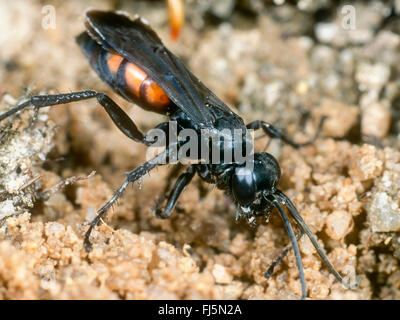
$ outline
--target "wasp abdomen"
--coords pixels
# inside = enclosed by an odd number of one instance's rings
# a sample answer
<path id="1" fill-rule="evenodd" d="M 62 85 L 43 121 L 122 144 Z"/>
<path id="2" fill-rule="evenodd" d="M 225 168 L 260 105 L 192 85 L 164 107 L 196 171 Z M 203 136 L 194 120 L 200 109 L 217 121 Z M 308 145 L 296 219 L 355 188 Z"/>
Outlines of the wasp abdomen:
<path id="1" fill-rule="evenodd" d="M 136 101 L 143 107 L 152 111 L 163 113 L 167 112 L 171 103 L 170 99 L 161 87 L 139 67 L 116 53 L 108 52 L 106 56 L 107 65 L 110 72 L 118 84 L 124 92 L 123 93 Z"/>
<path id="2" fill-rule="evenodd" d="M 88 58 L 92 66 L 103 80 L 109 84 L 112 88 L 126 98 L 136 103 L 141 107 L 150 111 L 166 114 L 172 105 L 171 100 L 162 88 L 143 70 L 133 62 L 129 61 L 116 52 L 108 50 L 100 45 L 86 33 L 82 33 L 77 39 L 85 54 Z"/>

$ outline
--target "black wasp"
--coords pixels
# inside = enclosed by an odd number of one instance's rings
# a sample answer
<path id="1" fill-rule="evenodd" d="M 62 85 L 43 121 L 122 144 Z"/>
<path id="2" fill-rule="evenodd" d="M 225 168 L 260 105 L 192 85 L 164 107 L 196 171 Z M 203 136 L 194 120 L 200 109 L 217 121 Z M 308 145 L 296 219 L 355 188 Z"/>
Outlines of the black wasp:
<path id="1" fill-rule="evenodd" d="M 260 130 L 271 138 L 279 138 L 296 148 L 312 142 L 318 135 L 322 122 L 314 139 L 304 144 L 297 144 L 282 134 L 270 124 L 263 121 L 255 121 L 245 125 L 243 119 L 236 114 L 189 71 L 175 55 L 168 50 L 148 24 L 139 18 L 131 20 L 124 14 L 91 10 L 86 13 L 86 31 L 77 36 L 76 40 L 95 71 L 112 89 L 126 99 L 148 110 L 168 115 L 170 121 L 176 122 L 178 130 L 191 129 L 200 134 L 201 131 L 240 130 L 245 133 L 247 129 Z M 325 253 L 289 198 L 277 188 L 280 178 L 280 166 L 273 156 L 265 152 L 252 153 L 251 170 L 241 162 L 218 163 L 218 164 L 198 162 L 190 165 L 184 174 L 180 175 L 168 197 L 166 206 L 162 209 L 157 206 L 156 215 L 161 218 L 169 217 L 180 195 L 196 173 L 206 182 L 214 184 L 232 197 L 237 207 L 237 217 L 254 223 L 256 216 L 268 217 L 274 207 L 280 214 L 294 250 L 302 288 L 302 298 L 306 298 L 306 286 L 302 262 L 297 242 L 304 233 L 308 236 L 321 258 L 338 281 L 349 287 L 329 261 Z M 33 106 L 36 114 L 39 108 L 95 98 L 106 111 L 118 128 L 127 136 L 135 141 L 150 145 L 154 142 L 139 131 L 136 125 L 120 107 L 104 93 L 88 90 L 63 94 L 32 96 L 29 100 L 0 115 L 0 121 L 28 106 Z M 98 212 L 98 216 L 91 222 L 84 241 L 87 252 L 91 249 L 90 234 L 101 218 L 121 195 L 129 184 L 136 181 L 159 165 L 167 163 L 173 149 L 167 144 L 166 149 L 134 170 L 126 174 L 126 179 L 110 200 Z M 283 205 L 284 205 L 300 230 L 297 239 Z M 244 136 L 229 145 L 233 149 L 243 144 Z M 164 122 L 156 127 L 168 133 L 169 122 Z M 286 250 L 275 262 L 266 274 L 267 277 L 275 266 L 287 252 Z M 223 153 L 227 144 L 218 144 L 217 148 Z"/>

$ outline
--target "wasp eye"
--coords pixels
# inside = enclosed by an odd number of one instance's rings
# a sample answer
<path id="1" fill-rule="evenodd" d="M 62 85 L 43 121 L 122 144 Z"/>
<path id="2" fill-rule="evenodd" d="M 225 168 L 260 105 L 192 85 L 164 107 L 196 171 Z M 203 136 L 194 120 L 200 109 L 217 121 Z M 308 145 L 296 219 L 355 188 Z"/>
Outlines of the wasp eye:
<path id="1" fill-rule="evenodd" d="M 240 205 L 245 206 L 251 203 L 255 198 L 256 189 L 253 171 L 247 168 L 238 168 L 233 175 L 232 180 L 232 193 L 235 199 Z"/>

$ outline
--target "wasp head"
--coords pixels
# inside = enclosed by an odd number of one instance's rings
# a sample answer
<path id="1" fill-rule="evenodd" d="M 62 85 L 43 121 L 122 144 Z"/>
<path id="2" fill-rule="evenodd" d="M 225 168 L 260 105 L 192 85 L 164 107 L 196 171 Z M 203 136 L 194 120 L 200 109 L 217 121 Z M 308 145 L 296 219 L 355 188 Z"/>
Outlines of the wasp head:
<path id="1" fill-rule="evenodd" d="M 241 166 L 237 167 L 234 171 L 231 182 L 231 192 L 241 214 L 247 217 L 247 218 L 259 215 L 265 215 L 266 210 L 270 205 L 266 199 L 267 196 L 275 193 L 281 174 L 279 165 L 277 161 L 272 155 L 262 152 L 264 153 L 255 153 L 254 158 Z"/>

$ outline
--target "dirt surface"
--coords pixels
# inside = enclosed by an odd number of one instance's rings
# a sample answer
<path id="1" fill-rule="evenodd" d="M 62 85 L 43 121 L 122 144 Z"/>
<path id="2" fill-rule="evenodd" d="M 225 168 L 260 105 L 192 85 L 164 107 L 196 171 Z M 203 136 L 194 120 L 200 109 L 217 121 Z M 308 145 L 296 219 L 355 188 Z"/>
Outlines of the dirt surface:
<path id="1" fill-rule="evenodd" d="M 83 15 L 86 8 L 125 10 L 132 16 L 137 13 L 146 18 L 168 47 L 181 58 L 199 78 L 248 122 L 258 119 L 274 123 L 297 141 L 304 141 L 312 137 L 322 116 L 328 116 L 321 137 L 312 145 L 297 150 L 274 140 L 267 151 L 278 157 L 282 171 L 280 188 L 290 197 L 325 250 L 336 269 L 352 283 L 361 275 L 358 289 L 348 290 L 336 281 L 318 256 L 310 241 L 304 237 L 300 242 L 309 299 L 400 299 L 400 213 L 399 90 L 400 42 L 399 1 L 354 2 L 355 30 L 343 26 L 343 5 L 327 1 L 272 2 L 264 1 L 186 1 L 186 25 L 177 43 L 170 40 L 166 4 L 162 1 L 75 1 L 0 1 L 0 114 L 32 94 L 76 91 L 89 88 L 105 92 L 118 102 L 145 133 L 165 118 L 129 104 L 100 81 L 75 43 L 74 37 L 83 30 Z M 289 241 L 278 214 L 274 212 L 268 224 L 262 221 L 253 229 L 244 222 L 235 223 L 235 204 L 220 191 L 196 178 L 183 194 L 171 219 L 159 220 L 153 214 L 154 203 L 172 182 L 168 177 L 172 165 L 156 169 L 128 190 L 92 235 L 93 249 L 87 254 L 83 247 L 83 236 L 96 212 L 123 182 L 124 174 L 145 161 L 146 148 L 122 135 L 94 100 L 41 109 L 36 122 L 32 126 L 33 109 L 1 122 L 0 133 L 0 299 L 298 299 L 301 291 L 295 259 L 291 252 L 282 262 L 268 281 L 263 274 Z M 43 20 L 50 8 L 56 10 L 55 29 L 44 29 Z M 269 139 L 258 139 L 256 148 L 261 151 Z"/>

